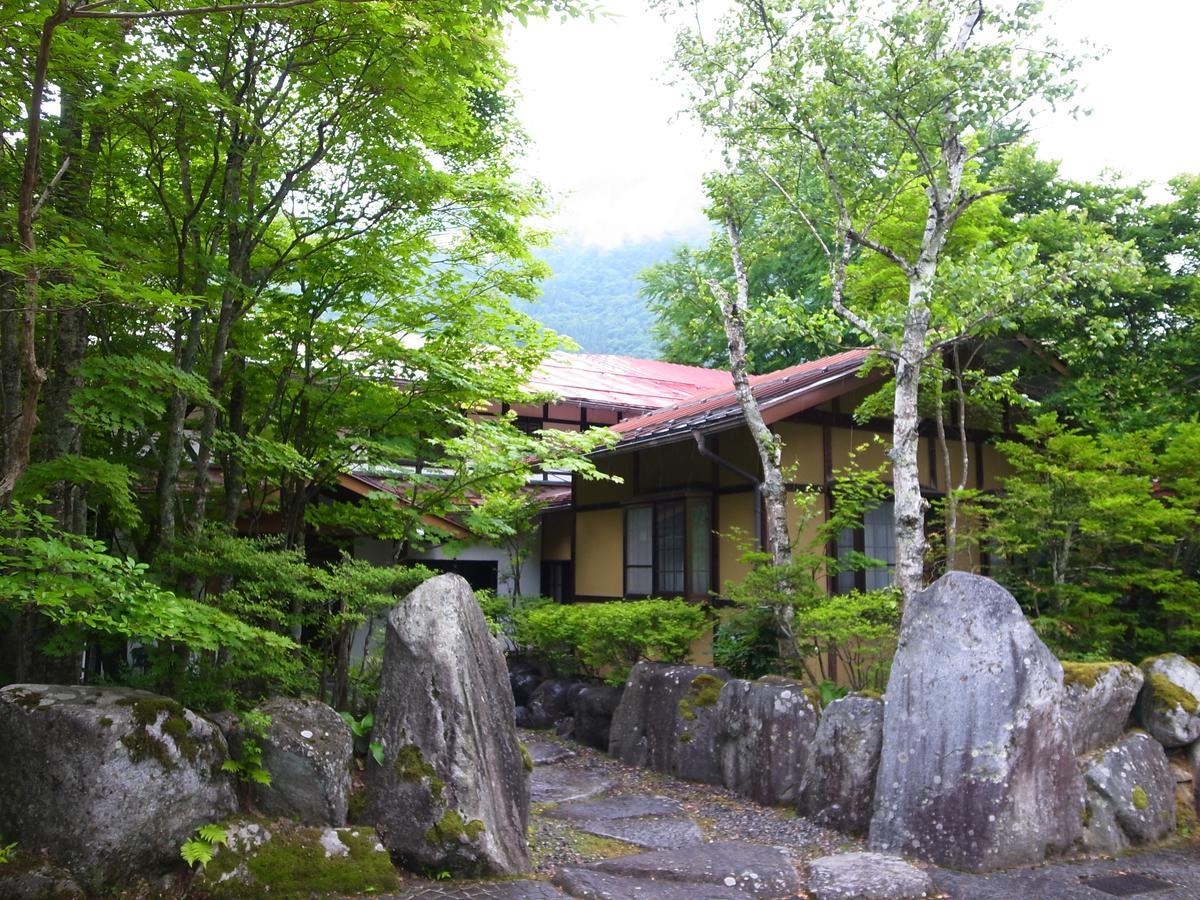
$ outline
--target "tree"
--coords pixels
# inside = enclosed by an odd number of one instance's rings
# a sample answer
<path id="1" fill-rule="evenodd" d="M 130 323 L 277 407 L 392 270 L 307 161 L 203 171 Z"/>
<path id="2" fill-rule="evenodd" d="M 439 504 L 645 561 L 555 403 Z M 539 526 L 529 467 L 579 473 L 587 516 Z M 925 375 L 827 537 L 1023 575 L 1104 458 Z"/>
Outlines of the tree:
<path id="1" fill-rule="evenodd" d="M 913 6 L 854 0 L 739 3 L 711 39 L 698 28 L 687 28 L 679 35 L 677 61 L 696 86 L 690 104 L 702 123 L 722 139 L 733 171 L 767 181 L 791 210 L 795 230 L 810 233 L 827 258 L 832 307 L 869 340 L 894 371 L 892 460 L 897 542 L 896 581 L 907 600 L 923 585 L 925 503 L 919 490 L 917 455 L 921 374 L 928 359 L 1035 298 L 1044 299 L 1083 267 L 1111 266 L 1120 247 L 1097 256 L 1076 246 L 1049 266 L 1040 266 L 1029 245 L 984 246 L 954 266 L 947 263 L 946 250 L 961 219 L 975 204 L 1012 189 L 993 173 L 984 181 L 983 163 L 1025 135 L 1031 105 L 1067 101 L 1075 87 L 1070 76 L 1075 64 L 1040 33 L 1034 5 L 986 10 L 980 0 L 934 0 Z M 903 284 L 903 294 L 872 303 L 850 296 L 849 267 L 863 254 L 876 254 L 893 267 Z M 899 233 L 888 239 L 879 232 L 887 222 Z M 913 215 L 902 215 L 906 199 Z"/>
<path id="2" fill-rule="evenodd" d="M 827 267 L 819 245 L 788 227 L 787 210 L 767 196 L 757 197 L 743 204 L 739 230 L 747 272 L 748 290 L 746 317 L 747 364 L 752 374 L 761 374 L 796 364 L 854 345 L 859 337 L 840 322 L 819 314 L 830 310 L 828 290 L 824 283 Z M 714 304 L 709 282 L 734 283 L 728 235 L 721 229 L 702 248 L 679 247 L 670 258 L 641 272 L 641 293 L 654 317 L 653 331 L 665 360 L 679 363 L 722 368 L 728 365 L 728 353 L 720 311 Z M 720 222 L 720 210 L 714 208 L 709 213 Z"/>

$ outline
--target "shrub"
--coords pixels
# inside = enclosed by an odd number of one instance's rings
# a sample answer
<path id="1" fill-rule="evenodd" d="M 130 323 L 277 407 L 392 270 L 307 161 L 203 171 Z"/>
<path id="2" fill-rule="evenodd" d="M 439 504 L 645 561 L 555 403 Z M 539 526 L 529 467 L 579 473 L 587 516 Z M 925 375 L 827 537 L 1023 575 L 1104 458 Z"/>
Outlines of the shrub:
<path id="1" fill-rule="evenodd" d="M 779 636 L 772 610 L 764 607 L 752 607 L 740 610 L 719 626 L 715 634 L 713 653 L 715 665 L 725 668 L 734 676 L 751 680 L 777 672 L 779 665 Z"/>
<path id="2" fill-rule="evenodd" d="M 690 645 L 704 630 L 708 618 L 702 607 L 679 600 L 650 600 L 540 606 L 517 618 L 517 641 L 531 648 L 562 673 L 604 676 L 612 684 L 623 684 L 631 667 L 640 660 L 649 659 L 670 662 L 682 662 Z"/>

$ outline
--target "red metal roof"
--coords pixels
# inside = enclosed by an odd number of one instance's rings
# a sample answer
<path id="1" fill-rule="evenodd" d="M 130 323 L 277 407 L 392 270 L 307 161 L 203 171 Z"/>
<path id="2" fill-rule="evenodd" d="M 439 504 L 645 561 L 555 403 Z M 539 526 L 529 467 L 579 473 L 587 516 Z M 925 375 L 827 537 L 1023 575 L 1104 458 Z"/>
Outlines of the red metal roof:
<path id="1" fill-rule="evenodd" d="M 764 419 L 768 424 L 817 405 L 851 388 L 858 381 L 857 373 L 871 351 L 863 347 L 763 375 L 751 377 L 752 390 L 761 407 Z M 741 408 L 732 387 L 697 393 L 682 402 L 628 420 L 611 427 L 622 436 L 617 452 L 627 449 L 634 444 L 667 442 L 696 430 L 708 432 L 735 426 L 743 420 Z"/>
<path id="2" fill-rule="evenodd" d="M 550 355 L 537 370 L 528 386 L 530 390 L 549 393 L 561 399 L 614 408 L 640 411 L 658 409 L 681 401 L 702 391 L 731 389 L 732 383 L 729 372 L 616 355 L 555 352 Z"/>

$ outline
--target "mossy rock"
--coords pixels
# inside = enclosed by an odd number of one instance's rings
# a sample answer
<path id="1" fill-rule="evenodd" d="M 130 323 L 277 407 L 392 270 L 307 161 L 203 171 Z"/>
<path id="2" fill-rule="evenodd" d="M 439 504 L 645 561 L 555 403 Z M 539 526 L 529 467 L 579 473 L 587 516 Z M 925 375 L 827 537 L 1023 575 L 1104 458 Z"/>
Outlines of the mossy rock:
<path id="1" fill-rule="evenodd" d="M 1153 693 L 1154 703 L 1158 708 L 1169 711 L 1177 708 L 1192 714 L 1200 714 L 1200 701 L 1196 696 L 1161 673 L 1152 673 L 1149 678 Z"/>
<path id="2" fill-rule="evenodd" d="M 1118 661 L 1083 662 L 1064 660 L 1061 663 L 1063 671 L 1064 686 L 1078 686 L 1085 689 L 1093 688 L 1103 674 L 1114 667 L 1126 667 L 1133 668 L 1132 664 Z"/>
<path id="3" fill-rule="evenodd" d="M 447 809 L 443 814 L 440 820 L 427 831 L 425 837 L 430 844 L 439 845 L 453 844 L 464 841 L 473 841 L 486 831 L 483 821 L 477 819 L 465 820 L 456 809 Z"/>
<path id="4" fill-rule="evenodd" d="M 164 697 L 130 697 L 117 701 L 117 705 L 130 707 L 135 728 L 120 739 L 135 763 L 150 759 L 157 761 L 165 769 L 171 770 L 175 764 L 164 739 L 169 738 L 181 756 L 190 762 L 195 761 L 199 748 L 196 741 L 190 736 L 191 724 L 183 707 L 175 701 Z M 156 726 L 161 736 L 150 731 Z"/>
<path id="5" fill-rule="evenodd" d="M 716 706 L 722 689 L 726 682 L 718 677 L 708 674 L 702 674 L 693 678 L 690 683 L 692 698 L 691 702 L 696 707 L 704 708 Z"/>
<path id="6" fill-rule="evenodd" d="M 245 900 L 267 896 L 284 900 L 318 897 L 342 897 L 379 894 L 399 890 L 401 879 L 372 827 L 360 826 L 331 829 L 298 826 L 287 822 L 256 819 L 229 823 L 230 846 L 217 848 L 214 858 L 194 882 L 192 895 L 213 900 Z"/>

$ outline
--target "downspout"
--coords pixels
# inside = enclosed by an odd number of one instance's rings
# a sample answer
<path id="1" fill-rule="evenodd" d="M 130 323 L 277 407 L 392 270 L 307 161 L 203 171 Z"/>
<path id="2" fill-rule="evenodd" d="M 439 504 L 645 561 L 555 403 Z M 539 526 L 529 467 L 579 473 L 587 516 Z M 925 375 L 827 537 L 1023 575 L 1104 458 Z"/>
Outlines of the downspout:
<path id="1" fill-rule="evenodd" d="M 696 430 L 691 432 L 701 456 L 730 471 L 749 482 L 753 485 L 754 507 L 754 538 L 756 546 L 760 549 L 764 549 L 762 531 L 762 483 L 760 479 L 733 463 L 723 458 L 708 448 L 706 442 L 706 437 L 700 430 Z"/>

